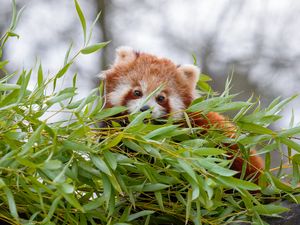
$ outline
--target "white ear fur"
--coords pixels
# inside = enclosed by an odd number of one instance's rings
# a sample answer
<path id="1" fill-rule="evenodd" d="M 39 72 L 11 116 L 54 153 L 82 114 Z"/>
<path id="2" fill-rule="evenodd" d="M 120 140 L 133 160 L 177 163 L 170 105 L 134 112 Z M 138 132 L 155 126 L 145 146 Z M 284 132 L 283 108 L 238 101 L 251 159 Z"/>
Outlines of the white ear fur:
<path id="1" fill-rule="evenodd" d="M 182 65 L 177 69 L 181 72 L 185 79 L 189 80 L 189 81 L 193 87 L 196 87 L 197 81 L 199 80 L 200 72 L 200 68 L 194 65 L 189 64 L 183 65 Z"/>
<path id="2" fill-rule="evenodd" d="M 102 71 L 99 75 L 98 73 L 97 76 L 100 80 L 105 80 L 107 76 L 106 73 L 106 71 Z"/>
<path id="3" fill-rule="evenodd" d="M 116 55 L 115 64 L 127 64 L 134 61 L 135 60 L 137 56 L 135 51 L 131 47 L 127 46 L 122 46 L 116 49 Z"/>

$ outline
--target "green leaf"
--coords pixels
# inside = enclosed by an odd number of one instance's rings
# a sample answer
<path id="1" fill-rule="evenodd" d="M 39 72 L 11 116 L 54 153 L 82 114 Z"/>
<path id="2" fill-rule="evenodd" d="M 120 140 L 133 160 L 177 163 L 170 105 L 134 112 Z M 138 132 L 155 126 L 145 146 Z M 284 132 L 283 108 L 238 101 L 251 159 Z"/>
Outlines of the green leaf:
<path id="1" fill-rule="evenodd" d="M 7 35 L 10 37 L 17 37 L 18 40 L 20 36 L 16 33 L 9 31 L 8 30 Z"/>
<path id="2" fill-rule="evenodd" d="M 211 172 L 213 172 L 219 175 L 229 177 L 234 175 L 238 173 L 239 172 L 235 171 L 219 166 L 218 164 L 209 162 L 207 159 L 198 159 L 199 165 L 203 167 Z"/>
<path id="3" fill-rule="evenodd" d="M 19 217 L 18 215 L 17 208 L 13 193 L 12 192 L 10 189 L 5 183 L 1 177 L 0 179 L 0 189 L 3 189 L 6 196 L 10 212 L 13 217 L 14 217 L 17 221 Z"/>
<path id="4" fill-rule="evenodd" d="M 279 138 L 278 140 L 282 143 L 286 145 L 292 149 L 297 150 L 295 151 L 300 152 L 300 144 L 297 143 L 287 138 Z"/>
<path id="5" fill-rule="evenodd" d="M 208 141 L 203 139 L 192 139 L 190 140 L 182 141 L 181 144 L 182 145 L 185 147 L 190 148 L 192 148 L 196 150 L 197 149 L 208 143 Z"/>
<path id="6" fill-rule="evenodd" d="M 296 154 L 295 155 L 294 154 L 292 158 L 293 162 L 294 162 L 300 165 L 300 154 Z"/>
<path id="7" fill-rule="evenodd" d="M 219 106 L 214 109 L 215 112 L 225 112 L 234 110 L 238 110 L 244 107 L 246 107 L 250 105 L 251 105 L 251 103 L 245 102 L 229 102 L 231 103 L 227 103 L 223 105 Z"/>
<path id="8" fill-rule="evenodd" d="M 160 154 L 159 149 L 156 148 L 151 146 L 152 145 L 146 144 L 141 144 L 148 153 L 156 158 L 161 159 L 162 159 L 162 155 Z"/>
<path id="9" fill-rule="evenodd" d="M 50 161 L 46 161 L 43 165 L 44 169 L 52 170 L 56 170 L 61 168 L 62 166 L 62 162 L 58 160 L 48 160 Z"/>
<path id="10" fill-rule="evenodd" d="M 209 76 L 205 74 L 200 74 L 199 80 L 204 82 L 211 81 L 212 81 L 212 78 Z"/>
<path id="11" fill-rule="evenodd" d="M 97 97 L 96 95 L 97 91 L 97 89 L 93 89 L 89 94 L 88 96 L 78 102 L 82 102 L 76 107 L 78 108 L 74 111 L 78 113 L 82 111 L 84 107 L 85 106 L 90 103 L 94 101 Z"/>
<path id="12" fill-rule="evenodd" d="M 194 149 L 193 152 L 194 153 L 200 156 L 209 155 L 221 155 L 226 153 L 227 152 L 221 149 L 216 148 L 200 147 L 202 148 Z"/>
<path id="13" fill-rule="evenodd" d="M 138 144 L 133 141 L 132 141 L 128 139 L 124 139 L 123 142 L 123 144 L 131 150 L 138 152 L 140 152 L 146 154 L 146 153 L 142 147 Z"/>
<path id="14" fill-rule="evenodd" d="M 86 43 L 86 21 L 83 13 L 79 4 L 77 0 L 74 0 L 77 13 L 79 17 L 81 24 L 83 32 L 84 38 L 84 43 Z"/>
<path id="15" fill-rule="evenodd" d="M 92 151 L 91 148 L 90 148 L 87 146 L 83 144 L 72 141 L 66 140 L 63 143 L 63 147 L 66 149 L 70 150 L 79 151 L 90 152 Z"/>
<path id="16" fill-rule="evenodd" d="M 67 72 L 67 71 L 72 63 L 71 61 L 70 63 L 67 63 L 66 66 L 65 64 L 63 68 L 59 70 L 55 77 L 57 78 L 55 79 L 60 78 Z"/>
<path id="17" fill-rule="evenodd" d="M 204 102 L 201 98 L 198 100 L 202 100 L 200 102 L 196 99 L 192 104 L 187 110 L 187 112 L 201 112 L 206 113 L 212 111 L 214 111 L 216 107 L 227 104 L 233 97 L 234 96 L 228 96 L 226 97 L 215 97 L 210 99 L 204 100 Z"/>
<path id="18" fill-rule="evenodd" d="M 43 82 L 44 77 L 43 79 L 43 73 L 42 66 L 40 63 L 38 70 L 38 87 L 42 87 L 42 85 L 44 81 Z"/>
<path id="19" fill-rule="evenodd" d="M 50 106 L 56 103 L 61 102 L 65 100 L 69 99 L 75 96 L 77 94 L 74 92 L 70 92 L 68 93 L 64 93 L 53 97 L 49 99 L 46 103 L 46 104 Z"/>
<path id="20" fill-rule="evenodd" d="M 262 189 L 257 185 L 251 182 L 239 179 L 232 177 L 217 176 L 216 179 L 216 180 L 221 182 L 223 184 L 229 187 L 234 189 L 239 188 L 248 190 L 252 191 L 259 190 Z"/>
<path id="21" fill-rule="evenodd" d="M 17 17 L 17 9 L 15 0 L 12 0 L 12 18 L 10 26 L 10 29 L 13 30 L 13 29 L 16 25 Z"/>
<path id="22" fill-rule="evenodd" d="M 66 200 L 74 207 L 78 210 L 82 212 L 84 212 L 84 208 L 80 205 L 79 201 L 75 198 L 73 194 L 68 194 L 62 193 L 62 194 L 65 199 Z"/>
<path id="23" fill-rule="evenodd" d="M 79 51 L 83 54 L 89 54 L 97 51 L 101 49 L 106 46 L 106 45 L 110 43 L 110 41 L 106 42 L 105 42 L 94 44 L 90 46 L 88 46 L 80 50 L 82 51 Z"/>
<path id="24" fill-rule="evenodd" d="M 58 185 L 59 189 L 64 193 L 67 194 L 71 194 L 73 193 L 75 189 L 74 186 L 71 185 L 66 183 L 62 183 Z"/>
<path id="25" fill-rule="evenodd" d="M 185 161 L 181 159 L 179 159 L 177 160 L 181 168 L 196 182 L 197 182 L 197 179 L 196 174 L 192 167 Z"/>
<path id="26" fill-rule="evenodd" d="M 95 155 L 91 155 L 91 158 L 95 166 L 101 171 L 106 174 L 110 176 L 112 176 L 112 174 L 109 168 L 106 164 L 104 160 L 102 160 L 99 156 Z"/>
<path id="27" fill-rule="evenodd" d="M 143 192 L 153 192 L 162 190 L 167 188 L 171 186 L 169 185 L 168 185 L 160 183 L 155 183 L 157 184 L 145 184 L 143 188 L 142 189 Z"/>
<path id="28" fill-rule="evenodd" d="M 28 140 L 27 143 L 22 146 L 22 150 L 19 155 L 22 156 L 28 153 L 29 150 L 33 148 L 34 144 L 40 139 L 41 133 L 45 126 L 45 125 L 43 122 L 32 134 Z"/>
<path id="29" fill-rule="evenodd" d="M 57 209 L 58 205 L 61 200 L 62 196 L 61 195 L 57 197 L 53 200 L 52 199 L 52 203 L 49 210 L 48 209 L 48 213 L 47 215 L 42 222 L 42 223 L 50 222 L 51 219 Z M 50 223 L 46 223 L 48 224 Z"/>
<path id="30" fill-rule="evenodd" d="M 118 133 L 116 137 L 112 137 L 112 138 L 106 140 L 107 144 L 108 145 L 105 145 L 104 149 L 109 149 L 114 147 L 120 143 L 123 138 L 123 133 Z"/>
<path id="31" fill-rule="evenodd" d="M 294 135 L 300 135 L 300 126 L 292 128 L 291 128 L 281 132 L 277 135 L 280 137 L 290 137 Z"/>
<path id="32" fill-rule="evenodd" d="M 7 60 L 3 61 L 0 61 L 0 69 L 4 68 L 4 66 L 8 64 L 9 61 Z M 0 57 L 1 59 L 1 54 Z"/>
<path id="33" fill-rule="evenodd" d="M 24 158 L 18 157 L 17 160 L 19 163 L 27 167 L 32 168 L 37 168 L 38 166 L 37 164 L 33 163 L 34 162 L 28 160 Z"/>
<path id="34" fill-rule="evenodd" d="M 137 218 L 153 214 L 154 213 L 156 212 L 152 210 L 144 210 L 130 215 L 128 216 L 127 221 L 129 221 L 129 222 L 137 219 Z"/>
<path id="35" fill-rule="evenodd" d="M 93 30 L 99 19 L 101 14 L 101 10 L 97 15 L 92 24 L 90 28 L 90 29 L 87 42 L 86 41 L 87 45 L 90 41 L 92 36 Z"/>
<path id="36" fill-rule="evenodd" d="M 287 208 L 279 205 L 270 204 L 268 205 L 258 205 L 253 207 L 253 210 L 260 214 L 261 215 L 269 215 L 280 214 L 284 212 L 291 210 Z"/>
<path id="37" fill-rule="evenodd" d="M 20 89 L 20 85 L 14 84 L 6 84 L 0 83 L 0 91 L 6 91 Z"/>
<path id="38" fill-rule="evenodd" d="M 178 125 L 168 125 L 170 126 L 165 126 L 157 129 L 153 131 L 152 131 L 146 135 L 145 134 L 145 138 L 150 139 L 158 136 L 161 135 L 174 131 L 177 127 L 178 129 Z"/>
<path id="39" fill-rule="evenodd" d="M 73 42 L 72 42 L 69 47 L 65 55 L 64 62 L 64 66 L 68 64 L 68 61 L 71 50 L 73 46 Z"/>
<path id="40" fill-rule="evenodd" d="M 269 111 L 270 114 L 276 114 L 282 110 L 286 105 L 297 97 L 298 97 L 298 94 L 297 94 L 295 95 L 294 95 L 280 102 L 278 101 L 273 101 L 268 108 L 267 111 Z M 279 101 L 279 98 L 278 99 Z"/>
<path id="41" fill-rule="evenodd" d="M 127 130 L 131 127 L 133 127 L 137 125 L 139 125 L 145 120 L 143 119 L 150 118 L 151 114 L 151 112 L 147 110 L 147 111 L 142 112 L 137 114 L 134 118 L 125 129 L 126 130 Z"/>
<path id="42" fill-rule="evenodd" d="M 122 106 L 118 106 L 118 107 L 109 108 L 101 110 L 100 112 L 95 115 L 95 119 L 102 120 L 109 117 L 113 116 L 125 111 L 127 108 Z"/>
<path id="43" fill-rule="evenodd" d="M 86 204 L 83 207 L 85 212 L 91 211 L 95 209 L 100 208 L 104 203 L 104 199 L 102 198 L 97 198 L 95 199 L 90 201 Z"/>
<path id="44" fill-rule="evenodd" d="M 267 134 L 274 135 L 277 134 L 273 131 L 269 129 L 259 125 L 250 123 L 246 123 L 238 122 L 239 127 L 243 130 L 250 131 L 248 132 L 259 134 Z"/>
<path id="45" fill-rule="evenodd" d="M 116 170 L 117 166 L 117 162 L 115 157 L 114 154 L 109 151 L 105 151 L 103 152 L 105 160 L 107 161 L 109 165 L 112 169 L 112 170 Z"/>
<path id="46" fill-rule="evenodd" d="M 185 219 L 185 224 L 188 224 L 189 219 L 191 214 L 192 206 L 192 191 L 190 188 L 187 193 L 186 208 L 186 212 L 185 216 L 186 220 Z"/>
<path id="47" fill-rule="evenodd" d="M 268 172 L 266 172 L 264 173 L 275 186 L 277 188 L 284 191 L 288 192 L 292 192 L 293 190 L 293 188 L 279 180 L 278 178 Z"/>
<path id="48" fill-rule="evenodd" d="M 198 81 L 197 85 L 201 91 L 208 92 L 208 93 L 212 91 L 212 90 L 211 86 L 207 83 L 202 81 Z"/>

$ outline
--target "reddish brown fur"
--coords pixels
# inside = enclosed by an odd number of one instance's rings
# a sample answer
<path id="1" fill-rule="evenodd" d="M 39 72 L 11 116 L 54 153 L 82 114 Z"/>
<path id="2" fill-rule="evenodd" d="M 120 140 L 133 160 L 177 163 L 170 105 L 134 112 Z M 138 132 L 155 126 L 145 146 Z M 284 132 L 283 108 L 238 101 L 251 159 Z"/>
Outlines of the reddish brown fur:
<path id="1" fill-rule="evenodd" d="M 186 91 L 191 89 L 188 80 L 184 80 L 182 76 L 178 73 L 177 67 L 173 62 L 167 59 L 161 59 L 155 56 L 144 53 L 140 53 L 136 59 L 132 62 L 127 64 L 116 65 L 112 68 L 106 72 L 106 83 L 107 93 L 111 93 L 120 81 L 125 79 L 130 81 L 132 87 L 136 86 L 138 81 L 142 79 L 147 83 L 149 90 L 153 90 L 157 88 L 157 84 L 165 84 L 165 91 L 170 91 L 176 90 L 176 93 L 180 95 L 184 103 L 185 107 L 189 106 L 193 99 L 192 92 Z"/>
<path id="2" fill-rule="evenodd" d="M 137 99 L 137 97 L 133 95 L 132 91 L 129 91 L 124 97 L 122 100 L 121 105 L 126 105 L 126 102 L 134 99 Z"/>
<path id="3" fill-rule="evenodd" d="M 106 78 L 106 89 L 107 93 L 111 93 L 122 80 L 129 82 L 131 87 L 135 87 L 139 85 L 139 81 L 143 80 L 147 85 L 149 91 L 154 90 L 161 84 L 165 84 L 164 90 L 165 94 L 177 93 L 182 100 L 186 109 L 190 105 L 194 97 L 193 94 L 195 86 L 190 80 L 182 76 L 178 70 L 180 67 L 176 66 L 173 62 L 167 59 L 163 59 L 146 53 L 139 53 L 135 55 L 134 60 L 127 63 L 115 63 L 111 69 L 105 72 Z M 235 137 L 235 126 L 227 120 L 221 115 L 215 112 L 210 112 L 204 116 L 200 113 L 191 113 L 190 116 L 194 126 L 199 126 L 205 128 L 209 128 L 214 127 L 222 130 L 226 136 L 233 138 Z M 248 160 L 245 177 L 249 177 L 253 173 L 256 179 L 260 175 L 263 168 L 263 162 L 260 156 L 251 155 Z M 243 164 L 245 160 L 238 155 L 234 160 L 231 168 L 237 171 L 242 171 Z M 136 98 L 132 93 L 131 91 L 124 95 L 120 105 L 125 105 L 126 101 Z M 235 155 L 240 154 L 237 144 L 228 146 L 233 151 L 229 154 Z M 165 108 L 168 114 L 171 110 L 168 100 L 160 104 Z M 112 103 L 108 101 L 105 107 L 113 107 Z M 127 54 L 124 54 L 120 57 L 125 58 Z M 255 150 L 250 153 L 255 155 Z"/>
<path id="4" fill-rule="evenodd" d="M 209 112 L 207 115 L 203 116 L 199 113 L 190 114 L 190 117 L 194 125 L 194 126 L 198 126 L 206 128 L 214 127 L 223 131 L 226 136 L 233 138 L 235 137 L 235 131 L 236 127 L 232 123 L 225 119 L 225 117 L 215 112 Z M 250 177 L 254 176 L 255 179 L 259 177 L 264 167 L 263 159 L 259 156 L 255 155 L 256 151 L 255 150 L 251 150 L 249 158 L 247 160 L 247 165 L 245 173 L 245 177 Z M 245 161 L 241 156 L 237 156 L 234 160 L 232 164 L 231 168 L 236 171 L 242 171 L 243 165 Z M 233 158 L 235 154 L 240 154 L 239 149 L 237 144 L 227 146 L 233 151 L 231 153 Z"/>

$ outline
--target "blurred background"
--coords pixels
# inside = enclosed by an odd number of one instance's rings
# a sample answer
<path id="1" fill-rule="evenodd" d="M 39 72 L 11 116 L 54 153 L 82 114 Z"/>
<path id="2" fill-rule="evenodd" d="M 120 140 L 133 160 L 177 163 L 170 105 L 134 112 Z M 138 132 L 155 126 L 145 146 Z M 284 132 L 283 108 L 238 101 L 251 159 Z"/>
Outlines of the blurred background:
<path id="1" fill-rule="evenodd" d="M 92 42 L 113 41 L 101 53 L 88 56 L 81 56 L 72 70 L 78 72 L 79 96 L 86 96 L 98 83 L 96 76 L 102 69 L 107 69 L 114 57 L 114 49 L 121 45 L 128 45 L 138 50 L 169 58 L 179 64 L 193 63 L 192 53 L 196 55 L 198 63 L 204 74 L 210 75 L 213 79 L 212 85 L 216 91 L 222 92 L 227 76 L 233 73 L 233 93 L 240 93 L 239 98 L 244 100 L 249 98 L 253 93 L 265 106 L 276 97 L 281 96 L 285 98 L 300 92 L 300 0 L 286 0 L 282 1 L 270 0 L 192 0 L 188 1 L 180 0 L 84 0 L 79 0 L 89 27 L 100 10 L 102 13 L 100 19 L 94 30 Z M 30 68 L 42 62 L 44 71 L 50 75 L 56 73 L 63 64 L 65 54 L 72 41 L 74 45 L 74 52 L 82 46 L 83 40 L 80 23 L 75 9 L 74 2 L 70 0 L 16 0 L 18 8 L 26 6 L 16 31 L 20 35 L 20 39 L 10 39 L 4 51 L 4 58 L 11 60 L 8 69 L 13 71 L 17 69 Z M 0 33 L 4 33 L 10 22 L 11 10 L 11 0 L 0 0 Z M 277 125 L 279 129 L 288 126 L 293 108 L 295 112 L 295 121 L 300 122 L 300 98 L 297 98 L 284 112 L 284 118 Z M 65 85 L 71 82 L 72 74 L 70 74 L 70 81 L 66 80 Z"/>

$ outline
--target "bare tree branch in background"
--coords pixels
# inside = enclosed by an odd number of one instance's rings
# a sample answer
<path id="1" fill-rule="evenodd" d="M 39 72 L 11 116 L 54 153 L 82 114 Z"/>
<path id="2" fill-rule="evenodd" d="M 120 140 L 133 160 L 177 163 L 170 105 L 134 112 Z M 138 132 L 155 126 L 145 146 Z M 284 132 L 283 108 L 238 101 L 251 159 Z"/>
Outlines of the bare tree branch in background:
<path id="1" fill-rule="evenodd" d="M 98 24 L 100 28 L 102 36 L 102 40 L 105 41 L 113 40 L 113 36 L 108 22 L 108 16 L 110 12 L 111 8 L 110 1 L 101 0 L 97 0 L 95 1 L 96 7 L 98 12 L 101 12 L 101 14 Z M 99 66 L 101 70 L 103 70 L 107 68 L 108 64 L 108 54 L 109 48 L 107 47 L 102 49 L 100 58 L 99 60 L 100 66 Z M 98 78 L 94 78 L 94 83 L 97 84 L 98 84 L 99 81 Z"/>
<path id="2" fill-rule="evenodd" d="M 10 18 L 11 11 L 11 7 L 8 7 L 9 4 L 11 4 L 8 0 L 5 5 L 3 2 L 3 4 L 0 8 L 0 21 L 5 21 L 5 23 L 1 22 L 0 25 L 0 37 L 5 34 L 7 27 L 8 29 L 9 24 L 6 18 Z M 2 56 L 0 58 L 1 62 L 3 60 L 5 60 L 6 51 L 4 47 L 2 54 Z M 1 78 L 5 75 L 3 71 L 1 69 L 0 71 L 0 78 Z"/>
<path id="3" fill-rule="evenodd" d="M 101 0 L 96 0 L 96 1 L 98 12 L 101 12 L 101 16 L 98 22 L 99 25 L 101 29 L 102 37 L 103 41 L 113 40 L 112 39 L 112 35 L 109 29 L 107 20 L 107 16 L 109 13 L 110 8 L 109 7 L 109 1 Z M 107 48 L 103 48 L 105 49 L 102 49 L 102 53 L 100 65 L 103 70 L 107 64 Z"/>

